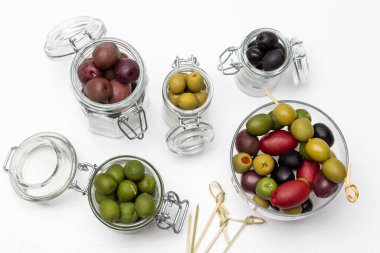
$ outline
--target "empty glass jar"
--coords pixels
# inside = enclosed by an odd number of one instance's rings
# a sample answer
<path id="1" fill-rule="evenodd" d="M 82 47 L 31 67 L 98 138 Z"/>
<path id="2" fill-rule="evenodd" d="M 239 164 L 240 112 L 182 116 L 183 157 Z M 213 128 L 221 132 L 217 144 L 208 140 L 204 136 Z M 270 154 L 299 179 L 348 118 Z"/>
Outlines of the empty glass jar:
<path id="1" fill-rule="evenodd" d="M 146 90 L 148 82 L 148 78 L 145 66 L 141 57 L 134 47 L 122 40 L 114 38 L 102 38 L 106 33 L 106 28 L 101 20 L 94 18 L 85 16 L 81 16 L 66 21 L 53 28 L 48 34 L 45 46 L 45 52 L 47 56 L 53 59 L 59 59 L 76 54 L 71 65 L 71 81 L 73 89 L 90 131 L 97 134 L 109 137 L 120 137 L 125 136 L 129 139 L 142 139 L 147 128 L 146 114 L 144 109 L 146 106 Z M 102 42 L 113 42 L 118 46 L 119 50 L 137 63 L 140 69 L 140 74 L 133 92 L 125 99 L 117 103 L 111 104 L 104 104 L 95 102 L 86 97 L 82 92 L 83 86 L 77 74 L 78 66 L 86 59 L 91 58 L 93 50 Z"/>
<path id="2" fill-rule="evenodd" d="M 208 74 L 203 69 L 199 68 L 199 64 L 196 57 L 192 56 L 187 59 L 176 57 L 176 58 L 172 65 L 173 69 L 165 78 L 162 88 L 162 94 L 164 102 L 163 117 L 166 123 L 170 128 L 166 136 L 166 142 L 168 147 L 172 152 L 185 155 L 194 155 L 201 152 L 213 141 L 214 135 L 214 131 L 212 126 L 203 119 L 211 103 L 213 94 L 213 87 L 212 82 Z M 205 88 L 204 86 L 204 91 L 208 93 L 206 101 L 198 108 L 191 110 L 184 110 L 175 105 L 170 101 L 168 96 L 169 90 L 169 80 L 172 75 L 179 73 L 186 73 L 188 74 L 194 71 L 200 73 L 203 77 Z"/>
<path id="3" fill-rule="evenodd" d="M 89 163 L 79 163 L 75 150 L 70 142 L 63 136 L 59 134 L 50 132 L 43 132 L 34 135 L 23 141 L 19 146 L 11 148 L 4 164 L 3 168 L 8 174 L 13 188 L 18 195 L 26 200 L 36 202 L 48 202 L 60 196 L 69 189 L 72 189 L 88 196 L 88 201 L 92 211 L 96 218 L 106 226 L 114 230 L 125 232 L 133 232 L 141 230 L 146 227 L 154 221 L 156 221 L 158 227 L 164 229 L 172 228 L 176 234 L 181 231 L 187 212 L 189 204 L 187 200 L 181 201 L 176 193 L 172 191 L 165 193 L 163 181 L 159 173 L 152 164 L 141 158 L 127 155 L 119 156 L 110 158 L 99 166 Z M 155 215 L 130 224 L 125 224 L 117 222 L 106 222 L 101 218 L 99 210 L 99 205 L 96 201 L 95 196 L 94 178 L 97 174 L 105 172 L 112 164 L 124 164 L 130 160 L 138 160 L 144 165 L 145 173 L 149 174 L 154 177 L 156 184 L 156 188 L 153 197 L 155 201 Z M 80 181 L 79 172 L 88 174 L 86 182 Z"/>
<path id="4" fill-rule="evenodd" d="M 265 95 L 263 88 L 264 87 L 271 91 L 275 88 L 280 81 L 285 71 L 293 64 L 293 77 L 295 85 L 300 85 L 306 83 L 309 70 L 306 53 L 302 42 L 294 38 L 290 40 L 278 31 L 270 28 L 262 28 L 253 31 L 247 35 L 239 47 L 230 46 L 220 55 L 218 69 L 225 75 L 235 75 L 235 82 L 240 89 L 245 93 L 251 96 L 259 97 Z M 246 56 L 246 52 L 250 43 L 256 40 L 256 38 L 260 33 L 265 31 L 272 32 L 278 37 L 279 43 L 283 48 L 285 52 L 285 60 L 281 66 L 274 70 L 268 71 L 261 70 L 251 65 Z"/>

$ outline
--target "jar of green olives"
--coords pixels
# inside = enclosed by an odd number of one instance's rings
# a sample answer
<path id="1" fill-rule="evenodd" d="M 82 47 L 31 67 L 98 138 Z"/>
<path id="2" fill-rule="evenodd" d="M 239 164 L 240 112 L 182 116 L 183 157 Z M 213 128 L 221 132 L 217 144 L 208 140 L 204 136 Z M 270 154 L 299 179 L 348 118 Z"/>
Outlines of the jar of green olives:
<path id="1" fill-rule="evenodd" d="M 82 16 L 67 20 L 53 28 L 48 34 L 44 49 L 47 56 L 53 59 L 60 59 L 70 56 L 75 55 L 71 65 L 71 81 L 73 90 L 90 131 L 97 134 L 109 137 L 120 137 L 125 136 L 129 139 L 142 139 L 147 128 L 147 123 L 145 109 L 147 105 L 146 91 L 148 80 L 146 69 L 142 58 L 133 46 L 122 40 L 115 38 L 102 38 L 106 33 L 106 28 L 101 20 L 86 16 Z M 119 73 L 126 75 L 134 75 L 134 79 L 124 79 L 121 84 L 122 77 L 117 78 Z"/>
<path id="2" fill-rule="evenodd" d="M 163 83 L 162 90 L 162 95 L 164 102 L 163 117 L 165 122 L 171 129 L 167 132 L 166 139 L 167 146 L 172 152 L 185 155 L 194 155 L 201 152 L 213 141 L 214 135 L 213 126 L 203 119 L 212 101 L 213 89 L 212 81 L 207 73 L 199 67 L 199 63 L 196 57 L 192 56 L 187 59 L 177 57 L 172 65 L 173 70 L 167 75 Z"/>
<path id="3" fill-rule="evenodd" d="M 230 46 L 220 55 L 218 69 L 225 75 L 235 75 L 235 82 L 240 89 L 248 95 L 258 97 L 265 96 L 264 87 L 271 91 L 277 86 L 286 70 L 293 64 L 293 79 L 295 85 L 306 84 L 309 68 L 306 53 L 302 42 L 294 38 L 289 39 L 278 31 L 270 28 L 261 28 L 253 31 L 247 35 L 239 47 Z"/>
<path id="4" fill-rule="evenodd" d="M 154 221 L 160 229 L 172 229 L 176 234 L 181 231 L 187 212 L 189 204 L 188 200 L 181 200 L 175 192 L 165 192 L 163 181 L 159 173 L 152 164 L 141 158 L 127 155 L 113 157 L 98 166 L 90 163 L 79 163 L 75 150 L 70 142 L 62 135 L 50 132 L 43 132 L 34 135 L 23 141 L 19 146 L 11 148 L 3 167 L 9 176 L 13 188 L 18 195 L 25 200 L 44 203 L 56 199 L 70 188 L 88 197 L 89 204 L 96 218 L 106 226 L 114 230 L 124 232 L 134 232 L 145 228 Z M 126 202 L 122 197 L 125 193 L 114 192 L 116 188 L 121 190 L 121 184 L 135 184 L 139 186 L 135 191 L 135 203 L 132 198 Z M 102 201 L 109 200 L 113 200 L 112 204 L 116 205 L 117 219 L 109 220 L 104 216 L 112 212 L 112 207 L 106 207 L 106 214 L 102 213 Z M 131 162 L 140 166 L 141 178 L 137 179 L 134 168 L 126 169 L 126 164 Z M 123 209 L 121 205 L 132 206 L 139 215 L 130 221 L 131 208 Z M 144 192 L 149 192 L 150 207 L 147 211 L 144 199 L 148 194 Z M 107 176 L 111 181 L 100 181 L 98 175 Z M 110 167 L 120 167 L 119 176 L 115 170 Z M 99 181 L 104 192 L 111 190 L 105 195 L 100 190 Z M 143 180 L 149 178 L 148 183 Z"/>

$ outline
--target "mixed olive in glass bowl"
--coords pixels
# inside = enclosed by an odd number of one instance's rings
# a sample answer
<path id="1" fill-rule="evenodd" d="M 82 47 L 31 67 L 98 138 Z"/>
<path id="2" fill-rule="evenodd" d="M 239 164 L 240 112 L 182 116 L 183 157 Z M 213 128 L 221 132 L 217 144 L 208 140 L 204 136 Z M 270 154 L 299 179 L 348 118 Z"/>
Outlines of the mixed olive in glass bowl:
<path id="1" fill-rule="evenodd" d="M 285 100 L 278 103 L 269 103 L 257 108 L 244 119 L 236 131 L 231 145 L 230 160 L 232 175 L 232 182 L 236 190 L 246 203 L 257 212 L 271 219 L 288 221 L 301 219 L 309 216 L 319 211 L 332 202 L 342 188 L 349 160 L 347 145 L 342 132 L 332 118 L 315 106 L 299 101 Z"/>

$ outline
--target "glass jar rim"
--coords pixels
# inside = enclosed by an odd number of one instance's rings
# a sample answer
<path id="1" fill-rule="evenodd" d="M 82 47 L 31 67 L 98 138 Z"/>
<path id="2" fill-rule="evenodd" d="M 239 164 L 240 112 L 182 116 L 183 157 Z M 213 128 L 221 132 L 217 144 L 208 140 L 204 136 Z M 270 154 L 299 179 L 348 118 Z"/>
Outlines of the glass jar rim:
<path id="1" fill-rule="evenodd" d="M 144 159 L 136 156 L 126 155 L 122 155 L 120 156 L 116 156 L 109 159 L 104 162 L 95 169 L 89 182 L 88 193 L 88 201 L 90 205 L 91 209 L 98 220 L 111 229 L 119 231 L 128 232 L 134 231 L 146 226 L 152 222 L 160 211 L 164 201 L 164 184 L 162 178 L 156 168 L 150 163 Z M 160 189 L 161 194 L 159 197 L 159 202 L 156 206 L 156 210 L 155 214 L 150 217 L 131 224 L 127 224 L 119 225 L 112 223 L 105 222 L 100 216 L 97 210 L 94 202 L 92 196 L 92 190 L 94 179 L 97 173 L 105 166 L 109 163 L 118 159 L 133 160 L 137 160 L 148 166 L 149 172 L 155 175 L 158 179 L 157 185 Z"/>
<path id="2" fill-rule="evenodd" d="M 239 60 L 243 65 L 251 74 L 269 78 L 276 76 L 280 74 L 286 70 L 292 61 L 293 57 L 293 53 L 292 48 L 290 42 L 285 35 L 278 31 L 274 29 L 270 28 L 260 28 L 254 30 L 246 36 L 242 43 L 240 47 L 239 54 Z M 278 68 L 274 70 L 270 71 L 266 71 L 258 69 L 254 67 L 249 63 L 245 53 L 247 49 L 248 45 L 252 40 L 254 38 L 260 33 L 265 31 L 272 32 L 277 35 L 278 39 L 282 42 L 287 54 L 284 63 Z"/>
<path id="3" fill-rule="evenodd" d="M 110 37 L 104 37 L 93 41 L 89 44 L 82 48 L 75 56 L 72 62 L 71 67 L 71 81 L 76 97 L 81 104 L 90 109 L 98 111 L 108 113 L 106 112 L 112 113 L 117 110 L 123 109 L 128 106 L 132 106 L 135 102 L 136 103 L 143 93 L 146 87 L 147 83 L 144 81 L 146 73 L 146 69 L 143 61 L 139 53 L 133 46 L 126 42 L 122 40 L 116 38 Z M 80 81 L 77 75 L 77 70 L 75 66 L 78 64 L 81 57 L 87 49 L 88 50 L 95 45 L 102 42 L 113 42 L 117 44 L 128 49 L 132 53 L 132 57 L 136 62 L 140 68 L 140 73 L 135 90 L 125 99 L 117 103 L 109 104 L 102 104 L 91 100 L 85 96 L 79 87 Z"/>
<path id="4" fill-rule="evenodd" d="M 230 153 L 230 166 L 232 174 L 232 178 L 236 185 L 239 189 L 239 192 L 243 194 L 245 199 L 250 203 L 254 204 L 258 208 L 264 213 L 268 213 L 272 215 L 281 217 L 285 218 L 294 217 L 306 217 L 310 215 L 314 214 L 321 210 L 333 201 L 343 187 L 343 183 L 339 184 L 336 192 L 330 196 L 328 200 L 323 204 L 310 212 L 303 213 L 295 215 L 281 213 L 276 211 L 264 208 L 256 204 L 252 200 L 243 189 L 241 185 L 233 168 L 232 158 L 234 153 L 235 145 L 237 136 L 242 128 L 245 124 L 249 118 L 259 111 L 269 106 L 274 105 L 274 103 L 270 102 L 259 107 L 246 116 L 239 125 L 235 133 L 231 144 Z M 349 158 L 348 149 L 346 141 L 342 132 L 338 126 L 331 117 L 327 115 L 324 111 L 312 105 L 305 102 L 294 100 L 280 100 L 277 102 L 284 103 L 293 103 L 307 106 L 317 111 L 327 118 L 334 126 L 339 134 L 342 140 L 343 145 L 346 158 L 345 162 L 345 166 L 347 166 L 349 162 Z"/>
<path id="5" fill-rule="evenodd" d="M 162 96 L 165 104 L 169 110 L 173 112 L 180 117 L 181 116 L 194 116 L 202 114 L 210 105 L 212 100 L 213 94 L 213 86 L 212 81 L 209 75 L 201 68 L 196 66 L 188 65 L 183 65 L 178 67 L 177 67 L 170 71 L 165 78 L 163 83 L 162 90 Z M 170 77 L 174 74 L 184 72 L 191 72 L 196 71 L 200 72 L 204 79 L 206 87 L 208 94 L 207 98 L 204 104 L 198 108 L 194 110 L 184 110 L 176 106 L 171 103 L 168 97 L 168 82 Z"/>

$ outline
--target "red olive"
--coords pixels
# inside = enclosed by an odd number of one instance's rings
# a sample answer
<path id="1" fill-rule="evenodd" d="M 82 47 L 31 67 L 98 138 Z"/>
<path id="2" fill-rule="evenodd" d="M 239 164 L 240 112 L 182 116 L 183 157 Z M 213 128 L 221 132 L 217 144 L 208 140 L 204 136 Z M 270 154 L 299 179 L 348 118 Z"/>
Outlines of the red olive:
<path id="1" fill-rule="evenodd" d="M 115 79 L 110 82 L 112 86 L 113 93 L 112 97 L 108 100 L 108 103 L 116 103 L 121 101 L 128 97 L 132 92 L 132 88 L 131 84 L 125 84 L 121 83 Z"/>
<path id="2" fill-rule="evenodd" d="M 309 198 L 310 190 L 309 185 L 305 182 L 301 180 L 292 180 L 294 181 L 289 181 L 282 184 L 278 186 L 271 196 L 270 201 L 272 205 L 280 208 L 281 209 L 287 209 L 299 206 L 303 203 Z"/>
<path id="3" fill-rule="evenodd" d="M 316 174 L 320 171 L 320 167 L 319 163 L 313 161 L 307 160 L 303 160 L 301 165 L 298 171 L 297 172 L 297 178 L 302 178 L 306 179 L 309 183 L 311 189 L 313 189 L 313 185 Z"/>
<path id="4" fill-rule="evenodd" d="M 338 188 L 338 184 L 335 183 L 327 179 L 323 174 L 321 170 L 315 175 L 313 186 L 314 192 L 318 198 L 327 198 L 331 196 L 332 194 L 336 192 Z"/>
<path id="5" fill-rule="evenodd" d="M 116 64 L 120 57 L 120 53 L 119 49 L 115 43 L 111 42 L 104 42 L 98 45 L 97 45 L 92 54 L 92 57 L 94 61 L 95 66 L 96 66 L 101 69 L 104 70 L 111 68 Z"/>
<path id="6" fill-rule="evenodd" d="M 290 132 L 283 130 L 277 130 L 272 132 L 271 132 L 264 137 L 260 140 L 260 144 L 259 146 L 261 151 L 270 155 L 276 155 L 274 156 L 280 155 L 284 152 L 286 151 L 295 149 L 297 147 L 298 143 L 297 141 Z"/>
<path id="7" fill-rule="evenodd" d="M 248 192 L 256 193 L 256 188 L 257 184 L 263 176 L 258 175 L 255 171 L 251 170 L 242 175 L 241 180 L 241 185 L 244 190 Z"/>
<path id="8" fill-rule="evenodd" d="M 113 93 L 111 84 L 107 79 L 99 77 L 96 77 L 87 82 L 85 86 L 84 87 L 84 94 L 90 99 L 94 101 L 99 103 L 107 101 L 112 95 Z"/>
<path id="9" fill-rule="evenodd" d="M 95 66 L 93 60 L 89 59 L 86 59 L 80 64 L 77 71 L 80 81 L 84 84 L 88 81 L 96 77 L 103 77 L 103 74 L 101 70 Z"/>
<path id="10" fill-rule="evenodd" d="M 115 75 L 115 77 L 119 82 L 127 84 L 137 80 L 139 77 L 140 73 L 140 69 L 138 65 L 134 60 L 127 58 L 123 58 L 118 61 L 113 70 Z"/>

